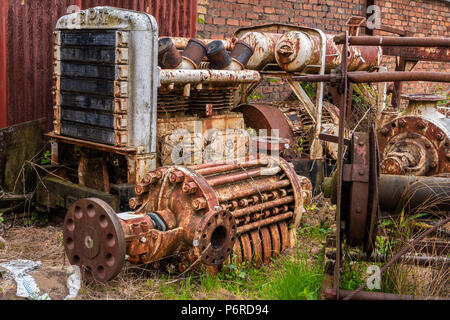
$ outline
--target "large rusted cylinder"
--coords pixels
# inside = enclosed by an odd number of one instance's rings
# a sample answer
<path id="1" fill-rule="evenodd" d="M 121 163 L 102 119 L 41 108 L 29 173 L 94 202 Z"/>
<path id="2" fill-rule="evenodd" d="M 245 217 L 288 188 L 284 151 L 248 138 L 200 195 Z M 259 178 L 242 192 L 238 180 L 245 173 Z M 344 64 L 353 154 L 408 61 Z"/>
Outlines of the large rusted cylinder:
<path id="1" fill-rule="evenodd" d="M 271 63 L 275 61 L 274 51 L 276 42 L 281 35 L 282 34 L 278 34 L 263 32 L 247 32 L 238 39 L 245 43 L 253 49 L 253 55 L 249 60 L 247 64 L 247 68 L 254 70 L 259 70 L 268 63 Z"/>
<path id="2" fill-rule="evenodd" d="M 379 191 L 379 202 L 382 209 L 391 211 L 405 208 L 409 211 L 431 212 L 434 211 L 450 211 L 450 179 L 443 177 L 418 177 L 410 176 L 388 175 L 384 174 L 380 176 Z"/>
<path id="3" fill-rule="evenodd" d="M 130 205 L 136 211 L 117 214 L 105 203 L 98 199 L 82 199 L 75 203 L 67 212 L 64 228 L 65 250 L 70 262 L 84 268 L 86 280 L 108 281 L 119 273 L 125 259 L 133 263 L 146 264 L 166 259 L 168 265 L 180 272 L 186 270 L 197 261 L 212 266 L 218 266 L 226 261 L 231 262 L 230 255 L 236 256 L 236 262 L 255 260 L 256 265 L 270 261 L 271 257 L 294 244 L 296 239 L 296 228 L 288 228 L 298 225 L 306 204 L 310 203 L 312 186 L 309 180 L 296 174 L 292 166 L 282 159 L 266 157 L 255 159 L 238 159 L 231 162 L 217 162 L 189 167 L 181 166 L 162 167 L 148 173 L 143 181 L 136 186 L 137 197 L 130 199 Z"/>
<path id="4" fill-rule="evenodd" d="M 299 31 L 290 31 L 282 35 L 275 46 L 275 57 L 278 64 L 282 69 L 291 72 L 295 72 L 316 73 L 320 70 L 322 49 L 321 44 L 321 40 L 319 36 Z M 379 55 L 379 48 L 373 47 L 353 46 L 349 48 L 348 67 L 348 71 L 369 71 L 378 65 Z M 326 35 L 326 45 L 325 72 L 327 73 L 336 68 L 341 62 L 341 47 L 334 43 L 332 35 Z"/>
<path id="5" fill-rule="evenodd" d="M 404 208 L 408 211 L 420 210 L 421 212 L 442 211 L 450 211 L 450 179 L 445 177 L 425 177 L 397 175 L 381 174 L 378 187 L 379 193 L 379 201 L 380 209 L 388 211 L 400 211 Z M 334 204 L 336 201 L 336 181 L 330 177 L 324 178 L 324 196 L 331 199 Z"/>

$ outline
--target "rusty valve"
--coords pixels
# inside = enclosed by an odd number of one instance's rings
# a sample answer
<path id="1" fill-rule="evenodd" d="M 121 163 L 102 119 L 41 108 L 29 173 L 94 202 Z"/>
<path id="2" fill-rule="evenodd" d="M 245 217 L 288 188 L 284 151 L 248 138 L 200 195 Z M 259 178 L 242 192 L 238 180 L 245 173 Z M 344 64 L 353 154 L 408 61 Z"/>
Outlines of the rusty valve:
<path id="1" fill-rule="evenodd" d="M 133 263 L 146 264 L 166 259 L 167 265 L 174 266 L 181 273 L 197 262 L 212 266 L 231 262 L 231 254 L 236 257 L 236 263 L 253 260 L 259 265 L 295 243 L 296 229 L 287 227 L 298 225 L 306 203 L 310 202 L 312 186 L 308 179 L 297 175 L 291 166 L 284 160 L 271 157 L 255 159 L 238 159 L 231 162 L 216 162 L 188 167 L 180 166 L 161 167 L 145 177 L 161 176 L 150 187 L 142 188 L 136 197 L 130 199 L 130 206 L 139 207 L 136 211 L 116 214 L 110 206 L 100 199 L 80 199 L 67 211 L 64 227 L 64 240 L 66 253 L 71 263 L 82 267 L 86 280 L 108 281 L 118 274 L 125 260 Z"/>

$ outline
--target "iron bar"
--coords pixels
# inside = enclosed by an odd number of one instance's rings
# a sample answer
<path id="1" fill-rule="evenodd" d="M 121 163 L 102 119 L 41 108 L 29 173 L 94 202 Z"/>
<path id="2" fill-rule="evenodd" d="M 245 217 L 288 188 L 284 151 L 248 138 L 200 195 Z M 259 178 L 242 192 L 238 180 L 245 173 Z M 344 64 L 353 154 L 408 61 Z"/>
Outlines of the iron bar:
<path id="1" fill-rule="evenodd" d="M 286 197 L 266 202 L 252 206 L 238 210 L 232 212 L 233 216 L 236 218 L 241 217 L 246 215 L 264 210 L 275 207 L 287 204 L 295 201 L 294 196 L 288 196 Z"/>
<path id="2" fill-rule="evenodd" d="M 450 73 L 444 72 L 426 72 L 422 71 L 400 72 L 393 71 L 391 72 L 378 72 L 374 73 L 364 72 L 348 72 L 348 80 L 353 83 L 383 82 L 400 81 L 420 81 L 443 82 L 450 82 Z M 331 82 L 335 80 L 334 76 L 330 74 L 325 75 L 294 76 L 291 80 L 303 82 Z"/>
<path id="3" fill-rule="evenodd" d="M 450 38 L 438 37 L 407 37 L 385 36 L 349 36 L 348 41 L 349 45 L 374 46 L 394 46 L 417 47 L 450 47 Z M 334 37 L 335 44 L 344 44 L 344 35 L 339 35 Z"/>
<path id="4" fill-rule="evenodd" d="M 288 212 L 286 213 L 271 217 L 242 226 L 237 228 L 237 234 L 239 235 L 246 232 L 275 223 L 292 218 L 293 214 L 293 212 Z"/>
<path id="5" fill-rule="evenodd" d="M 340 295 L 345 298 L 350 296 L 357 300 L 449 300 L 448 298 L 440 297 L 429 297 L 409 295 L 378 292 L 370 292 L 364 291 L 355 293 L 355 291 L 347 290 L 340 290 Z M 336 299 L 337 294 L 335 289 L 329 288 L 325 290 L 325 295 L 327 299 L 332 300 Z"/>

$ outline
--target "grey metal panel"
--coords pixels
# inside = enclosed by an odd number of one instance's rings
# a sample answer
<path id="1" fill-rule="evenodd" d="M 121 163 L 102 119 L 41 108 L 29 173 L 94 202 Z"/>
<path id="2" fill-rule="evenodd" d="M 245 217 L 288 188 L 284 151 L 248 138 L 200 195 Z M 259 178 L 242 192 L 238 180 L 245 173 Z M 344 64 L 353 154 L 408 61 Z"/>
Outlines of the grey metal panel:
<path id="1" fill-rule="evenodd" d="M 105 114 L 89 112 L 78 110 L 74 110 L 68 109 L 62 106 L 61 107 L 61 120 L 65 120 L 75 122 L 92 125 L 104 127 L 114 129 L 114 114 Z"/>
<path id="2" fill-rule="evenodd" d="M 110 81 L 94 79 L 87 79 L 65 78 L 61 78 L 61 91 L 68 91 L 86 93 L 90 93 L 102 95 L 106 95 L 113 96 L 114 92 L 114 82 Z"/>
<path id="3" fill-rule="evenodd" d="M 68 61 L 96 62 L 105 63 L 109 63 L 113 64 L 115 61 L 116 53 L 115 48 L 110 48 L 88 47 L 61 47 L 61 60 Z"/>
<path id="4" fill-rule="evenodd" d="M 110 97 L 81 94 L 71 94 L 61 93 L 61 106 L 71 107 L 76 108 L 82 108 L 84 109 L 105 111 L 113 113 L 114 111 L 114 98 Z"/>
<path id="5" fill-rule="evenodd" d="M 73 77 L 90 78 L 99 78 L 109 80 L 116 80 L 118 76 L 118 71 L 117 66 L 111 65 L 110 66 L 89 64 L 72 63 L 66 62 L 61 62 L 61 76 Z"/>
<path id="6" fill-rule="evenodd" d="M 115 47 L 116 43 L 117 36 L 116 31 L 104 31 L 100 32 L 84 31 L 76 30 L 78 31 L 61 31 L 61 46 L 106 46 Z"/>
<path id="7" fill-rule="evenodd" d="M 88 126 L 86 125 L 78 124 L 65 121 L 61 121 L 61 133 L 62 135 L 76 138 L 81 139 L 113 145 L 114 145 L 114 130 L 105 128 Z"/>

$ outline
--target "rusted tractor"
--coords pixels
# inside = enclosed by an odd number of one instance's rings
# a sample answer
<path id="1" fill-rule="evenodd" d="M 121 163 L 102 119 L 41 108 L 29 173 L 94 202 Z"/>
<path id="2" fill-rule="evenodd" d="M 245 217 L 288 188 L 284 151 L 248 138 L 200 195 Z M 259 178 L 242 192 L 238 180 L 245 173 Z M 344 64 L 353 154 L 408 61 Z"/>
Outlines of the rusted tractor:
<path id="1" fill-rule="evenodd" d="M 236 256 L 236 262 L 253 261 L 258 265 L 269 262 L 270 258 L 296 243 L 296 230 L 304 210 L 303 206 L 310 203 L 312 186 L 309 180 L 298 176 L 290 165 L 284 160 L 265 157 L 256 159 L 241 159 L 231 162 L 217 162 L 188 167 L 182 166 L 167 166 L 148 172 L 142 182 L 136 186 L 136 197 L 130 199 L 130 205 L 135 211 L 117 214 L 105 201 L 95 198 L 81 199 L 72 205 L 66 216 L 64 224 L 64 245 L 70 263 L 82 267 L 86 281 L 94 280 L 103 282 L 111 279 L 119 273 L 125 260 L 133 263 L 146 264 L 163 260 L 168 272 L 182 272 L 200 262 L 206 265 L 216 267 L 231 259 L 232 254 Z"/>

